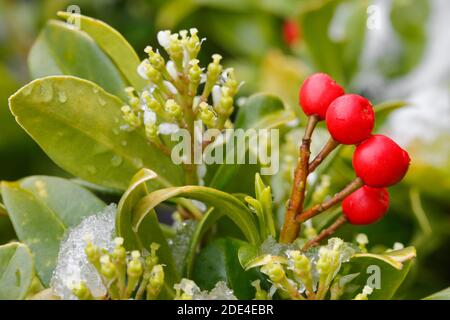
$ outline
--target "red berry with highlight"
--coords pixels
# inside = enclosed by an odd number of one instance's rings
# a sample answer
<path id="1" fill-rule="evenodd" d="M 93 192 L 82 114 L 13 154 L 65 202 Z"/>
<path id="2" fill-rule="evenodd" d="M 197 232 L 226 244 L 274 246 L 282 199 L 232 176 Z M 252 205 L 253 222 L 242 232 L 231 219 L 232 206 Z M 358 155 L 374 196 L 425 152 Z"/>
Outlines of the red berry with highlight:
<path id="1" fill-rule="evenodd" d="M 353 157 L 353 165 L 356 175 L 362 179 L 366 185 L 373 187 L 387 187 L 396 184 L 404 177 L 408 169 L 410 162 L 410 158 L 407 152 L 391 139 L 383 135 L 374 135 L 369 138 L 356 147 Z"/>
<path id="2" fill-rule="evenodd" d="M 342 144 L 357 144 L 368 138 L 373 130 L 375 119 L 373 108 L 369 100 L 361 96 L 354 94 L 346 94 L 335 99 L 328 108 L 326 115 L 326 125 L 333 139 Z"/>
<path id="3" fill-rule="evenodd" d="M 389 194 L 386 188 L 374 188 L 367 186 L 363 186 L 345 198 L 342 203 L 342 209 L 344 214 L 350 223 L 358 225 L 370 224 L 375 222 L 382 218 L 387 211 L 389 206 Z"/>
<path id="4" fill-rule="evenodd" d="M 330 104 L 338 97 L 344 95 L 344 89 L 337 84 L 329 75 L 322 73 L 316 73 L 307 78 L 304 82 L 300 90 L 299 99 L 300 104 L 303 110 L 306 115 L 318 115 L 321 120 L 325 119 L 327 110 Z"/>

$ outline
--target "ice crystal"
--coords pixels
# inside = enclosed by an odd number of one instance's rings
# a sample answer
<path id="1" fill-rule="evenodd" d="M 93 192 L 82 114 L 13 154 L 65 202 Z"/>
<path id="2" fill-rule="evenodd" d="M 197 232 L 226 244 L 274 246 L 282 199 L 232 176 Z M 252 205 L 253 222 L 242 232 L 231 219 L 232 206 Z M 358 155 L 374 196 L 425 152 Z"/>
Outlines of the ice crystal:
<path id="1" fill-rule="evenodd" d="M 78 283 L 85 282 L 87 286 L 95 297 L 106 295 L 106 289 L 102 283 L 100 277 L 94 267 L 88 261 L 85 253 L 86 241 L 87 239 L 92 242 L 95 246 L 108 250 L 112 250 L 114 246 L 113 242 L 116 210 L 116 204 L 111 204 L 96 214 L 91 215 L 87 217 L 77 226 L 69 230 L 65 239 L 61 243 L 56 267 L 51 280 L 51 285 L 54 295 L 58 296 L 62 299 L 78 299 L 73 294 L 71 288 Z"/>
<path id="2" fill-rule="evenodd" d="M 189 296 L 194 300 L 237 300 L 233 293 L 233 289 L 232 291 L 223 280 L 216 283 L 215 287 L 210 291 L 204 290 L 206 291 L 201 291 L 201 290 L 194 281 L 183 278 L 180 283 L 174 286 L 177 291 L 181 290 L 182 291 Z"/>

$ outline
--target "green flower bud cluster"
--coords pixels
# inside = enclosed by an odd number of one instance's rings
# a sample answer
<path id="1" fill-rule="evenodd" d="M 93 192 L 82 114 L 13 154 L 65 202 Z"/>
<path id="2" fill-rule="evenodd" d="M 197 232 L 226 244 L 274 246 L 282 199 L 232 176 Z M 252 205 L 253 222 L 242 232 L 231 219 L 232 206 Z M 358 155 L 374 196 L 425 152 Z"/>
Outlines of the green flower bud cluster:
<path id="1" fill-rule="evenodd" d="M 278 261 L 273 260 L 269 260 L 266 264 L 261 267 L 260 271 L 268 276 L 269 279 L 272 283 L 275 288 L 280 290 L 280 294 L 284 297 L 287 297 L 291 299 L 298 300 L 304 299 L 299 290 L 298 284 L 290 278 L 288 278 L 286 271 L 283 265 Z"/>
<path id="2" fill-rule="evenodd" d="M 157 263 L 160 261 L 156 253 L 160 245 L 152 243 L 150 247 L 150 253 L 143 257 L 139 251 L 133 251 L 129 255 L 123 245 L 123 238 L 115 238 L 115 246 L 112 252 L 97 247 L 90 241 L 88 241 L 85 251 L 88 261 L 94 266 L 107 290 L 107 296 L 103 297 L 95 297 L 95 299 L 110 299 L 116 300 L 121 299 L 142 299 L 145 293 L 147 299 L 156 299 L 160 293 L 164 283 L 164 270 L 162 265 Z M 72 286 L 72 292 L 80 299 L 94 299 L 92 294 L 86 284 L 81 282 Z"/>
<path id="3" fill-rule="evenodd" d="M 329 240 L 328 244 L 312 251 L 303 252 L 299 249 L 288 249 L 282 251 L 282 255 L 276 255 L 267 254 L 254 259 L 250 267 L 260 267 L 260 272 L 267 275 L 268 279 L 272 284 L 282 298 L 298 299 L 325 299 L 332 283 L 331 298 L 336 299 L 342 295 L 345 285 L 354 279 L 354 275 L 347 275 L 343 276 L 337 275 L 341 268 L 342 263 L 347 261 L 356 252 L 350 245 L 337 238 L 333 238 Z M 253 284 L 256 289 L 255 299 L 271 298 L 274 290 L 270 290 L 271 294 L 268 294 L 260 288 L 260 284 Z M 279 249 L 276 249 L 280 254 Z"/>
<path id="4" fill-rule="evenodd" d="M 184 128 L 193 131 L 195 121 L 200 119 L 207 128 L 217 128 L 222 130 L 230 123 L 229 118 L 234 109 L 234 98 L 238 90 L 239 84 L 232 69 L 224 69 L 221 63 L 222 56 L 216 54 L 212 55 L 212 60 L 205 69 L 200 66 L 200 62 L 197 58 L 203 40 L 199 38 L 197 29 L 193 28 L 188 31 L 184 29 L 178 33 L 172 33 L 168 30 L 159 32 L 157 36 L 159 43 L 166 53 L 166 58 L 157 50 L 149 46 L 144 49 L 148 57 L 141 62 L 137 68 L 138 74 L 147 82 L 147 86 L 138 90 L 131 88 L 126 88 L 127 102 L 122 108 L 122 117 L 125 124 L 121 125 L 122 130 L 136 130 L 143 128 L 148 141 L 157 145 L 161 151 L 165 145 L 161 135 L 173 133 L 178 128 Z"/>

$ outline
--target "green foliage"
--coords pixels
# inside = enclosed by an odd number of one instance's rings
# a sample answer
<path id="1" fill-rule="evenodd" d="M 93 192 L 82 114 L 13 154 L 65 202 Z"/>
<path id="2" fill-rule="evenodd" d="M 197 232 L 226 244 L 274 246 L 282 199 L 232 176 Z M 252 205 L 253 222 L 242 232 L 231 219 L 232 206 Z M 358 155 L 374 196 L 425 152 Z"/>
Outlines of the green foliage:
<path id="1" fill-rule="evenodd" d="M 368 298 L 372 300 L 385 300 L 392 299 L 397 290 L 403 282 L 413 262 L 412 260 L 416 255 L 415 247 L 408 247 L 403 249 L 381 254 L 361 253 L 357 254 L 352 257 L 350 267 L 348 273 L 350 274 L 359 273 L 351 283 L 361 290 L 367 282 L 372 283 L 377 282 L 368 279 L 373 275 L 374 279 L 379 275 L 379 287 L 375 287 L 373 292 Z"/>
<path id="2" fill-rule="evenodd" d="M 132 224 L 134 217 L 137 213 L 139 201 L 148 194 L 146 183 L 153 179 L 156 179 L 156 174 L 148 169 L 142 169 L 133 177 L 128 188 L 123 195 L 119 203 L 116 221 L 116 229 L 117 235 L 124 238 L 127 250 L 149 250 L 151 243 L 159 243 L 158 255 L 165 266 L 166 282 L 172 287 L 179 278 L 175 268 L 174 260 L 166 239 L 160 227 L 155 211 L 151 210 L 142 221 L 140 227 L 134 229 Z"/>
<path id="3" fill-rule="evenodd" d="M 121 190 L 125 189 L 129 181 L 136 171 L 144 167 L 150 168 L 158 174 L 157 182 L 161 186 L 180 185 L 182 181 L 180 167 L 173 164 L 171 160 L 154 147 L 148 144 L 143 131 L 124 131 L 119 129 L 124 123 L 121 116 L 120 108 L 123 104 L 118 98 L 109 94 L 92 82 L 69 76 L 51 76 L 36 80 L 25 86 L 10 98 L 10 107 L 18 123 L 35 139 L 54 162 L 71 173 L 87 181 L 103 186 Z M 80 102 L 85 107 L 80 109 Z"/>
<path id="4" fill-rule="evenodd" d="M 48 285 L 56 262 L 59 250 L 59 244 L 62 239 L 67 228 L 77 226 L 84 217 L 97 212 L 104 207 L 104 203 L 89 192 L 73 183 L 61 178 L 38 176 L 34 176 L 14 182 L 1 182 L 1 194 L 19 240 L 28 246 L 35 256 L 36 270 L 39 277 L 44 285 Z"/>
<path id="5" fill-rule="evenodd" d="M 32 286 L 34 275 L 34 263 L 31 251 L 29 250 L 27 246 L 20 243 L 11 243 L 0 246 L 0 300 L 15 300 L 24 299 Z"/>
<path id="6" fill-rule="evenodd" d="M 80 30 L 60 21 L 51 20 L 45 24 L 30 52 L 28 59 L 31 76 L 36 80 L 25 86 L 10 98 L 10 108 L 17 121 L 57 165 L 69 173 L 96 186 L 95 191 L 110 202 L 119 200 L 116 224 L 117 235 L 123 237 L 127 251 L 136 249 L 145 253 L 153 242 L 159 243 L 158 257 L 164 266 L 166 291 L 160 298 L 171 297 L 174 286 L 184 277 L 195 280 L 201 289 L 211 290 L 218 281 L 225 281 L 239 299 L 252 299 L 256 293 L 250 282 L 261 279 L 265 290 L 269 284 L 257 269 L 243 270 L 261 262 L 261 244 L 269 235 L 276 238 L 277 228 L 273 220 L 278 205 L 283 212 L 284 200 L 276 191 L 273 205 L 270 187 L 258 177 L 254 188 L 255 175 L 262 165 L 209 164 L 203 186 L 186 186 L 185 167 L 176 164 L 147 139 L 143 127 L 133 131 L 119 130 L 125 123 L 120 109 L 126 102 L 125 87 L 132 86 L 139 91 L 149 84 L 135 72 L 141 60 L 132 47 L 119 32 L 101 21 L 81 15 Z M 143 48 L 154 29 L 197 26 L 209 36 L 201 60 L 217 47 L 225 52 L 225 66 L 232 64 L 244 66 L 246 71 L 237 74 L 248 82 L 239 95 L 267 90 L 283 97 L 283 101 L 272 94 L 254 94 L 236 111 L 234 128 L 280 128 L 283 144 L 285 125 L 296 117 L 289 110 L 297 110 L 297 88 L 304 76 L 313 69 L 327 72 L 347 86 L 359 70 L 359 63 L 365 37 L 367 1 L 318 1 L 314 0 L 246 1 L 173 0 L 142 5 L 132 14 L 128 8 L 120 8 L 122 30 L 132 30 L 131 39 L 137 48 Z M 0 231 L 7 241 L 16 236 L 23 243 L 12 243 L 0 247 L 0 298 L 23 299 L 32 294 L 38 277 L 47 287 L 55 265 L 60 243 L 69 228 L 76 226 L 85 217 L 102 209 L 105 203 L 75 183 L 59 178 L 33 176 L 17 182 L 1 182 Z M 418 210 L 405 205 L 409 188 L 395 189 L 390 196 L 396 202 L 388 219 L 395 216 L 396 226 L 391 221 L 381 226 L 395 230 L 401 218 L 402 240 L 423 246 L 421 254 L 433 252 L 449 232 L 443 222 L 447 202 L 439 190 L 449 187 L 441 172 L 426 167 L 409 178 L 409 184 L 419 185 L 439 201 Z M 368 266 L 375 265 L 381 268 L 381 289 L 375 289 L 368 299 L 396 299 L 396 292 L 414 265 L 415 249 L 408 247 L 396 252 L 355 254 L 343 269 L 351 289 L 342 298 L 351 299 L 366 285 Z M 390 20 L 399 39 L 400 51 L 386 73 L 390 77 L 407 74 L 420 62 L 426 43 L 425 25 L 429 12 L 428 0 L 416 1 L 393 1 Z M 350 171 L 348 148 L 341 148 L 316 172 L 330 175 L 334 188 L 344 182 Z M 25 139 L 17 133 L 17 125 L 5 116 L 6 106 L 0 105 L 0 151 L 9 153 L 11 146 L 21 145 Z M 188 234 L 176 234 L 175 227 L 167 224 L 167 205 L 172 205 L 195 216 Z M 281 24 L 287 18 L 299 22 L 300 35 L 298 48 L 288 48 L 281 41 Z M 0 69 L 0 98 L 16 89 L 18 84 L 1 62 Z M 377 124 L 381 126 L 390 112 L 406 104 L 394 101 L 377 105 Z M 339 209 L 313 219 L 313 226 L 320 232 L 339 213 Z M 338 11 L 343 8 L 347 12 L 341 33 L 333 36 L 331 30 Z M 424 299 L 449 299 L 447 289 Z M 177 236 L 187 242 L 178 252 L 173 243 Z M 200 201 L 207 206 L 200 211 L 190 200 Z M 397 240 L 398 233 L 393 232 L 382 241 Z M 440 147 L 437 143 L 423 153 L 430 154 Z M 282 73 L 281 61 L 294 73 Z M 424 178 L 435 181 L 439 188 L 432 184 L 423 185 Z M 438 212 L 437 217 L 427 218 L 428 210 Z M 59 18 L 68 19 L 68 12 L 58 12 Z M 223 238 L 223 234 L 232 234 L 242 239 Z M 306 196 L 308 206 L 314 196 L 312 192 Z M 315 181 L 313 190 L 320 188 L 320 181 Z M 374 247 L 372 251 L 383 252 L 385 248 Z M 108 189 L 115 193 L 106 195 L 101 191 Z M 378 232 L 381 227 L 373 227 L 371 233 Z M 414 218 L 419 220 L 417 233 Z M 336 191 L 332 188 L 322 196 Z M 346 233 L 346 239 L 351 239 L 351 233 Z M 278 262 L 286 263 L 283 256 Z"/>
<path id="7" fill-rule="evenodd" d="M 53 75 L 70 75 L 86 79 L 96 83 L 110 93 L 124 97 L 124 89 L 126 85 L 121 75 L 115 66 L 108 57 L 88 35 L 75 29 L 71 26 L 61 21 L 50 21 L 44 28 L 30 51 L 29 60 L 30 71 L 33 78 L 40 78 Z"/>

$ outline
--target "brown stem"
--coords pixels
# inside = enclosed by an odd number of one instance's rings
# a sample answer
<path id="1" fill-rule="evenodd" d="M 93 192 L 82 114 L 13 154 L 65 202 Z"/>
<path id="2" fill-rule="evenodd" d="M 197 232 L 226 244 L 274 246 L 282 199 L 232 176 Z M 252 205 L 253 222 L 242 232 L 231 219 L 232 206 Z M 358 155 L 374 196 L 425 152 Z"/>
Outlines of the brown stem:
<path id="1" fill-rule="evenodd" d="M 322 149 L 310 163 L 309 166 L 309 173 L 313 172 L 322 162 L 339 144 L 339 142 L 338 142 L 331 137 L 329 139 Z"/>
<path id="2" fill-rule="evenodd" d="M 331 198 L 306 210 L 296 217 L 297 222 L 302 223 L 307 220 L 332 207 L 337 204 L 341 201 L 347 196 L 363 185 L 363 181 L 359 178 L 356 178 L 343 189 Z"/>
<path id="3" fill-rule="evenodd" d="M 297 223 L 295 218 L 298 212 L 302 212 L 306 187 L 306 182 L 308 174 L 308 167 L 310 152 L 311 137 L 314 129 L 319 119 L 317 116 L 310 116 L 307 123 L 299 152 L 299 156 L 296 169 L 295 168 L 293 187 L 292 185 L 291 195 L 287 205 L 285 219 L 280 238 L 280 242 L 285 243 L 290 243 L 294 241 L 300 230 L 300 225 Z"/>
<path id="4" fill-rule="evenodd" d="M 318 235 L 314 238 L 310 240 L 303 246 L 302 251 L 305 251 L 311 247 L 317 245 L 323 240 L 333 234 L 338 229 L 347 222 L 346 216 L 342 215 L 331 225 L 327 228 L 321 231 L 319 235 Z"/>

